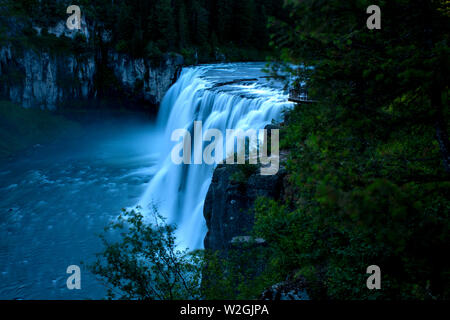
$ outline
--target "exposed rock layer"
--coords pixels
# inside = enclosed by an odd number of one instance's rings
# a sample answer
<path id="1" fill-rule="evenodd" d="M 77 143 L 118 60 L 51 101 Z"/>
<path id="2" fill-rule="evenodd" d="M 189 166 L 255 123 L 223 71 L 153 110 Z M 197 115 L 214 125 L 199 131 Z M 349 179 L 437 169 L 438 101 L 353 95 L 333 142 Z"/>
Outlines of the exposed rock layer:
<path id="1" fill-rule="evenodd" d="M 204 207 L 204 215 L 206 220 L 208 231 L 204 241 L 205 248 L 213 251 L 226 252 L 234 242 L 244 239 L 247 239 L 254 224 L 254 219 L 253 208 L 255 200 L 259 197 L 265 197 L 278 199 L 282 196 L 284 187 L 284 179 L 286 175 L 285 169 L 281 167 L 277 174 L 266 176 L 260 175 L 259 170 L 249 176 L 246 183 L 241 183 L 233 181 L 233 174 L 240 170 L 240 165 L 219 165 L 214 172 L 211 184 L 206 197 Z M 257 244 L 262 243 L 262 239 L 255 239 Z"/>
<path id="2" fill-rule="evenodd" d="M 285 281 L 274 285 L 264 291 L 260 297 L 261 300 L 311 300 L 307 292 L 307 287 L 305 279 L 302 277 L 298 277 L 294 279 L 289 278 Z"/>
<path id="3" fill-rule="evenodd" d="M 243 169 L 238 165 L 220 165 L 215 169 L 210 187 L 205 200 L 204 209 L 204 215 L 206 220 L 208 231 L 204 241 L 205 249 L 219 252 L 220 256 L 227 259 L 230 248 L 239 248 L 239 243 L 251 241 L 252 245 L 261 246 L 269 245 L 262 239 L 254 239 L 249 236 L 254 223 L 254 216 L 253 209 L 255 200 L 261 196 L 277 200 L 286 197 L 287 177 L 286 171 L 282 164 L 286 161 L 288 153 L 280 151 L 280 169 L 276 175 L 262 176 L 258 170 L 249 176 L 246 181 L 236 182 L 234 178 L 237 172 Z M 309 300 L 306 281 L 302 276 L 290 276 L 285 281 L 272 285 L 263 292 L 259 298 L 263 300 Z M 273 129 L 270 125 L 265 129 Z"/>
<path id="4" fill-rule="evenodd" d="M 165 55 L 158 64 L 147 59 L 137 59 L 110 50 L 102 55 L 100 46 L 86 54 L 77 54 L 73 52 L 58 52 L 42 45 L 18 45 L 11 41 L 3 41 L 0 46 L 0 95 L 26 107 L 37 107 L 43 109 L 53 109 L 67 101 L 75 99 L 93 99 L 98 97 L 98 89 L 95 83 L 99 72 L 106 67 L 113 72 L 107 76 L 107 80 L 116 83 L 120 86 L 120 92 L 125 96 L 151 104 L 158 105 L 167 91 L 176 79 L 184 59 L 179 55 Z M 62 21 L 46 31 L 58 38 L 62 37 L 68 41 L 88 41 L 94 31 L 89 28 L 83 19 L 81 31 L 70 31 Z M 6 35 L 9 39 L 23 38 L 23 30 L 26 24 L 11 17 L 10 21 L 1 21 L 6 25 L 16 26 L 8 31 Z M 43 28 L 35 26 L 37 44 Z M 104 41 L 108 40 L 105 34 Z"/>

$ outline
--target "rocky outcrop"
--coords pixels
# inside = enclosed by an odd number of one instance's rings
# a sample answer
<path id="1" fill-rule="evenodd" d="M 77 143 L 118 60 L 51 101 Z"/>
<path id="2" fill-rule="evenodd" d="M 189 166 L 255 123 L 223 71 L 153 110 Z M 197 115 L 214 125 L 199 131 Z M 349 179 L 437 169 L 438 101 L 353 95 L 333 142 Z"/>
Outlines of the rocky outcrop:
<path id="1" fill-rule="evenodd" d="M 285 281 L 276 284 L 265 290 L 260 297 L 260 300 L 273 300 L 271 301 L 280 300 L 311 300 L 307 292 L 307 288 L 306 281 L 304 277 L 298 276 L 300 277 L 289 277 Z"/>
<path id="2" fill-rule="evenodd" d="M 183 57 L 175 54 L 168 54 L 163 57 L 158 65 L 147 59 L 132 59 L 127 55 L 115 53 L 109 54 L 109 66 L 113 70 L 115 75 L 122 85 L 124 90 L 131 92 L 135 95 L 137 99 L 146 101 L 152 104 L 158 105 L 162 100 L 165 94 L 172 84 L 176 81 L 183 62 Z"/>
<path id="3" fill-rule="evenodd" d="M 39 52 L 34 50 L 25 50 L 20 56 L 11 45 L 9 46 L 0 48 L 0 76 L 3 80 L 0 85 L 2 94 L 15 102 L 27 107 L 38 107 L 42 109 L 55 109 L 58 104 L 67 99 L 89 98 L 95 96 L 94 80 L 94 76 L 96 69 L 95 62 L 93 57 L 84 58 L 81 60 L 73 55 L 56 56 L 44 51 Z"/>
<path id="4" fill-rule="evenodd" d="M 277 174 L 265 176 L 261 175 L 258 170 L 248 176 L 245 182 L 236 181 L 233 177 L 242 169 L 242 165 L 228 165 L 222 164 L 215 169 L 210 187 L 207 194 L 204 205 L 204 215 L 208 230 L 204 242 L 205 249 L 214 251 L 218 251 L 225 254 L 235 243 L 252 241 L 260 245 L 264 243 L 264 239 L 251 239 L 249 235 L 254 223 L 254 215 L 252 209 L 254 205 L 254 201 L 259 197 L 265 197 L 278 199 L 282 196 L 284 187 L 284 181 L 286 174 L 285 168 L 281 166 Z M 286 153 L 280 153 L 280 158 L 286 158 Z"/>
<path id="5" fill-rule="evenodd" d="M 204 242 L 204 248 L 210 251 L 218 252 L 221 257 L 227 260 L 234 255 L 229 254 L 231 249 L 238 249 L 238 252 L 243 253 L 250 248 L 258 249 L 269 244 L 263 239 L 251 237 L 251 231 L 254 224 L 254 216 L 253 209 L 255 200 L 259 197 L 265 197 L 277 200 L 287 198 L 287 174 L 284 165 L 289 153 L 280 150 L 280 168 L 277 174 L 265 176 L 261 175 L 259 170 L 252 170 L 246 169 L 241 165 L 218 165 L 214 172 L 212 180 L 204 204 L 204 214 L 208 230 Z M 306 279 L 300 275 L 295 274 L 287 277 L 285 281 L 272 285 L 260 294 L 259 300 L 309 300 Z M 260 265 L 254 269 L 256 275 L 263 270 L 266 261 L 251 261 Z M 279 129 L 270 124 L 266 129 Z"/>
<path id="6" fill-rule="evenodd" d="M 0 95 L 26 107 L 34 107 L 52 110 L 66 101 L 77 99 L 92 99 L 97 98 L 98 92 L 95 81 L 97 73 L 105 69 L 99 67 L 99 63 L 111 70 L 121 88 L 120 93 L 128 97 L 155 105 L 160 103 L 164 95 L 176 79 L 183 63 L 183 58 L 179 55 L 165 55 L 157 65 L 149 60 L 143 59 L 133 59 L 124 54 L 119 54 L 110 50 L 107 54 L 98 54 L 98 48 L 87 54 L 78 55 L 70 52 L 58 53 L 49 48 L 32 46 L 28 47 L 14 45 L 6 40 L 0 47 Z M 69 31 L 62 21 L 46 31 L 57 37 L 62 37 L 73 42 L 78 32 L 81 36 L 75 41 L 88 41 L 92 32 L 83 20 L 81 31 Z M 7 36 L 12 39 L 21 34 L 19 21 L 3 21 L 4 24 L 17 26 L 15 30 L 9 32 Z M 36 37 L 40 37 L 42 30 L 35 25 Z M 107 34 L 102 37 L 107 41 Z"/>

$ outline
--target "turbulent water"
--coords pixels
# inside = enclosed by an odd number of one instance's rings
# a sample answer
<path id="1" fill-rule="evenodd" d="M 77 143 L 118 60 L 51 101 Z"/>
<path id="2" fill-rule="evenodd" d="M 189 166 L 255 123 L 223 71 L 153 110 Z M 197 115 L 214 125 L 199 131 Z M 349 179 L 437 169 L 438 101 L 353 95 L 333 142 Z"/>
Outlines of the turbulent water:
<path id="1" fill-rule="evenodd" d="M 215 166 L 201 165 L 174 165 L 170 158 L 170 152 L 175 143 L 169 140 L 173 130 L 184 128 L 191 129 L 195 120 L 203 120 L 203 129 L 214 128 L 225 132 L 225 129 L 260 129 L 273 120 L 281 120 L 283 108 L 290 107 L 286 96 L 278 85 L 268 81 L 261 70 L 263 63 L 209 65 L 184 69 L 179 80 L 171 88 L 163 100 L 156 124 L 140 121 L 103 122 L 87 126 L 83 135 L 60 143 L 34 148 L 11 162 L 0 165 L 0 288 L 0 299 L 69 299 L 102 298 L 106 291 L 99 281 L 82 267 L 81 290 L 68 290 L 66 286 L 66 269 L 69 265 L 92 261 L 102 247 L 98 236 L 106 224 L 117 216 L 121 208 L 139 205 L 145 210 L 154 203 L 171 223 L 177 223 L 179 244 L 191 248 L 201 248 L 206 229 L 202 213 L 204 200 Z M 259 79 L 255 81 L 228 83 L 235 79 Z"/>
<path id="2" fill-rule="evenodd" d="M 69 265 L 80 265 L 81 261 L 90 262 L 102 248 L 98 236 L 109 221 L 117 216 L 122 207 L 132 206 L 138 201 L 153 173 L 151 167 L 159 156 L 152 151 L 160 140 L 150 122 L 133 120 L 127 121 L 106 121 L 102 119 L 100 124 L 85 125 L 81 136 L 72 138 L 62 142 L 46 146 L 36 146 L 21 156 L 0 166 L 0 299 L 79 299 L 104 297 L 105 291 L 99 282 L 82 267 L 81 290 L 68 290 L 66 286 L 66 270 Z"/>

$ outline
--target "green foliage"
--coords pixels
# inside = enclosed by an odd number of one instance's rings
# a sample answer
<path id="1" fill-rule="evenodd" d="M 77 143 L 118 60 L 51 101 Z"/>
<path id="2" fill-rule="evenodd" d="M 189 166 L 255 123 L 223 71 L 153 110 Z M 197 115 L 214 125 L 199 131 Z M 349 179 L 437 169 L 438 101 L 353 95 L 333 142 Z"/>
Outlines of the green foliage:
<path id="1" fill-rule="evenodd" d="M 126 41 L 124 40 L 119 40 L 115 46 L 115 50 L 120 53 L 126 53 L 128 49 L 128 45 Z"/>
<path id="2" fill-rule="evenodd" d="M 70 4 L 66 1 L 41 0 L 6 0 L 6 15 L 20 17 L 21 23 L 28 24 L 29 33 L 11 40 L 25 47 L 45 48 L 58 53 L 80 53 L 100 47 L 108 48 L 137 57 L 148 57 L 153 60 L 159 60 L 164 53 L 173 52 L 182 52 L 189 64 L 211 62 L 225 58 L 229 61 L 247 61 L 264 60 L 270 50 L 268 45 L 269 33 L 267 26 L 268 18 L 272 16 L 280 18 L 286 15 L 279 0 L 252 0 L 248 1 L 232 0 L 163 0 L 151 1 L 117 0 L 112 6 L 110 0 L 78 1 L 82 14 L 91 26 L 95 20 L 95 29 L 88 41 L 72 41 L 68 39 L 60 39 L 46 33 L 47 29 L 67 19 L 66 8 Z M 31 26 L 37 26 L 43 29 L 44 34 L 38 37 Z M 101 36 L 105 32 L 112 34 L 111 41 L 104 42 Z M 191 52 L 197 52 L 194 60 Z"/>
<path id="3" fill-rule="evenodd" d="M 154 207 L 149 221 L 144 221 L 144 216 L 138 211 L 123 211 L 116 221 L 106 228 L 106 233 L 102 237 L 106 249 L 99 255 L 99 259 L 91 266 L 91 270 L 105 281 L 109 287 L 108 294 L 109 298 L 148 300 L 165 300 L 196 299 L 200 298 L 200 286 L 202 261 L 200 253 L 190 253 L 186 250 L 177 249 L 174 226 L 166 224 L 163 218 Z M 117 233 L 121 241 L 107 240 L 108 236 L 116 239 Z"/>
<path id="4" fill-rule="evenodd" d="M 40 24 L 46 24 L 53 25 L 62 20 L 65 20 L 66 14 L 66 9 L 68 5 L 65 4 L 64 1 L 36 0 L 16 0 L 12 1 L 8 0 L 3 0 L 2 5 L 3 9 L 9 13 L 13 14 L 17 16 L 28 17 L 32 17 L 34 21 Z"/>
<path id="5" fill-rule="evenodd" d="M 236 168 L 235 172 L 230 176 L 230 181 L 233 182 L 240 184 L 245 184 L 248 180 L 249 177 L 255 173 L 258 169 L 258 165 L 246 163 L 247 164 L 237 165 Z"/>
<path id="6" fill-rule="evenodd" d="M 160 41 L 160 48 L 164 51 L 168 51 L 175 46 L 176 38 L 177 34 L 176 33 L 174 17 L 174 12 L 172 6 L 171 0 L 157 0 L 155 6 L 156 15 L 155 18 L 155 29 L 157 36 Z"/>
<path id="7" fill-rule="evenodd" d="M 183 48 L 181 51 L 182 56 L 184 57 L 185 63 L 187 65 L 193 65 L 197 63 L 198 62 L 196 56 L 196 50 L 193 48 Z"/>
<path id="8" fill-rule="evenodd" d="M 287 165 L 288 183 L 283 201 L 259 200 L 256 205 L 255 236 L 265 238 L 272 251 L 269 267 L 282 278 L 295 272 L 306 276 L 313 298 L 338 299 L 450 299 L 450 264 L 442 257 L 450 250 L 449 194 L 450 180 L 442 161 L 448 137 L 441 135 L 442 144 L 436 140 L 436 132 L 449 131 L 448 88 L 450 70 L 448 40 L 448 17 L 440 13 L 438 1 L 383 1 L 379 3 L 382 11 L 382 30 L 367 30 L 365 10 L 372 3 L 368 1 L 327 1 L 318 5 L 316 1 L 288 1 L 292 16 L 285 20 L 272 20 L 272 43 L 280 53 L 280 63 L 272 71 L 286 70 L 300 81 L 307 81 L 310 96 L 319 101 L 311 106 L 299 105 L 287 113 L 280 146 L 291 151 Z M 382 272 L 382 289 L 371 291 L 366 288 L 366 268 L 373 264 L 380 265 Z M 303 68 L 296 69 L 282 62 L 302 64 Z"/>
<path id="9" fill-rule="evenodd" d="M 201 299 L 256 299 L 267 286 L 277 280 L 273 277 L 275 273 L 264 270 L 265 263 L 268 259 L 269 251 L 264 247 L 258 246 L 251 240 L 245 243 L 236 243 L 224 256 L 216 252 L 199 250 L 191 252 L 178 249 L 175 235 L 176 227 L 165 223 L 165 219 L 160 216 L 156 207 L 153 207 L 150 217 L 146 218 L 140 213 L 139 209 L 130 211 L 123 210 L 120 216 L 105 229 L 105 234 L 101 235 L 104 245 L 104 251 L 98 254 L 98 259 L 90 267 L 91 271 L 99 276 L 105 283 L 108 288 L 108 299 L 158 300 Z"/>
<path id="10" fill-rule="evenodd" d="M 247 0 L 245 1 L 240 1 L 236 2 L 234 11 L 235 15 L 233 16 L 234 22 L 233 24 L 234 30 L 239 36 L 238 41 L 240 45 L 245 45 L 252 41 L 253 31 L 253 22 L 255 18 L 255 4 L 253 0 Z"/>
<path id="11" fill-rule="evenodd" d="M 148 58 L 153 59 L 159 59 L 162 57 L 163 53 L 155 42 L 149 42 L 146 47 L 146 54 Z"/>
<path id="12" fill-rule="evenodd" d="M 269 286 L 279 281 L 278 275 L 265 265 L 271 252 L 264 247 L 255 244 L 254 239 L 249 239 L 248 243 L 241 243 L 235 244 L 227 252 L 226 256 L 221 255 L 217 252 L 205 252 L 203 256 L 204 264 L 202 275 L 202 293 L 204 298 L 208 300 L 243 300 L 256 299 L 260 297 L 262 292 Z"/>
<path id="13" fill-rule="evenodd" d="M 149 52 L 148 44 L 152 44 L 151 57 L 157 56 L 156 48 L 163 53 L 172 52 L 180 52 L 184 49 L 190 50 L 194 47 L 199 53 L 200 63 L 215 60 L 214 51 L 217 46 L 225 49 L 229 47 L 236 47 L 244 51 L 233 49 L 229 54 L 243 56 L 244 60 L 260 60 L 265 58 L 264 54 L 268 51 L 268 30 L 266 26 L 269 16 L 281 17 L 285 14 L 279 0 L 253 0 L 249 1 L 227 0 L 167 0 L 147 1 L 117 0 L 112 6 L 110 0 L 101 0 L 89 1 L 84 0 L 79 2 L 84 17 L 90 21 L 96 20 L 97 24 L 93 41 L 100 41 L 97 35 L 106 30 L 112 31 L 112 43 L 108 45 L 120 52 L 129 54 L 136 57 L 146 56 Z M 14 14 L 31 19 L 33 23 L 46 29 L 67 18 L 66 11 L 67 3 L 62 1 L 58 2 L 47 0 L 40 1 L 34 0 L 7 1 Z M 237 61 L 238 57 L 233 57 L 231 61 Z M 257 50 L 262 50 L 259 55 Z"/>

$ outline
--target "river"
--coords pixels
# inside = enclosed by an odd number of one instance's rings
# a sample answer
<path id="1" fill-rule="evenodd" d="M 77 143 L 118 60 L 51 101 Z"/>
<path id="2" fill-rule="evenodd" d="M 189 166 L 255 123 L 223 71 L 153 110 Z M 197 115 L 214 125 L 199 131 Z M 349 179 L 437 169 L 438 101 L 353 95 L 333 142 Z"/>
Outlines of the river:
<path id="1" fill-rule="evenodd" d="M 281 120 L 283 110 L 291 106 L 279 84 L 271 82 L 261 70 L 263 63 L 238 63 L 199 66 L 184 69 L 179 79 L 164 97 L 156 123 L 140 119 L 106 120 L 85 125 L 83 134 L 58 143 L 36 147 L 8 162 L 0 165 L 0 299 L 98 299 L 105 296 L 105 288 L 97 278 L 82 267 L 81 290 L 68 290 L 66 269 L 69 265 L 92 261 L 102 248 L 98 235 L 102 233 L 105 226 L 119 214 L 121 208 L 129 208 L 139 205 L 146 211 L 151 204 L 156 204 L 163 215 L 178 226 L 177 236 L 179 245 L 193 249 L 202 247 L 206 229 L 202 213 L 204 200 L 214 169 L 213 165 L 175 165 L 170 158 L 170 152 L 175 144 L 170 138 L 173 130 L 184 128 L 192 131 L 193 121 L 202 121 L 204 129 L 214 128 L 223 131 L 227 129 L 261 129 L 273 120 Z M 232 82 L 243 79 L 258 79 L 254 80 Z"/>

